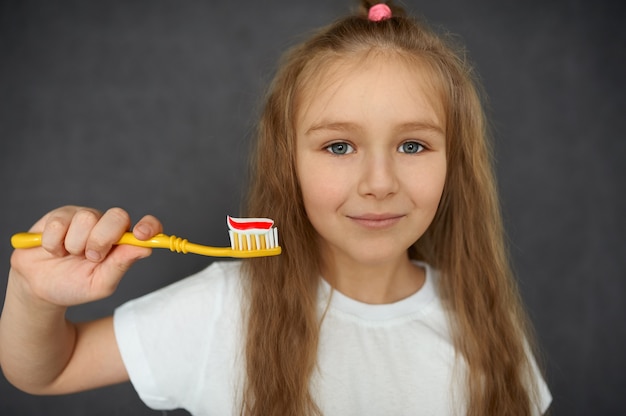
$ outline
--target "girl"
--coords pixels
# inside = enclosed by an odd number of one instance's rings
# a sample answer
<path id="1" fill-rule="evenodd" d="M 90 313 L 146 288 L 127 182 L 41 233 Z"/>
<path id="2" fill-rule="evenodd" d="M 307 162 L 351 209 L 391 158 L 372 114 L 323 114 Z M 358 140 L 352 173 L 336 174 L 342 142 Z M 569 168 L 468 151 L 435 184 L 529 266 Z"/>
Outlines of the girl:
<path id="1" fill-rule="evenodd" d="M 299 415 L 414 414 L 525 415 L 544 413 L 552 398 L 533 361 L 528 324 L 507 263 L 481 104 L 470 67 L 450 44 L 391 5 L 364 3 L 358 15 L 345 18 L 319 32 L 287 54 L 271 86 L 259 126 L 247 215 L 274 217 L 279 225 L 284 252 L 281 256 L 233 262 L 218 262 L 196 275 L 118 308 L 113 317 L 78 325 L 64 320 L 66 307 L 108 296 L 134 261 L 150 255 L 150 249 L 112 245 L 130 225 L 128 213 L 116 207 L 102 214 L 89 208 L 63 207 L 46 214 L 31 230 L 43 232 L 43 248 L 14 251 L 0 330 L 0 358 L 6 377 L 22 390 L 38 394 L 66 393 L 129 380 L 149 407 L 164 409 L 184 407 L 194 414 Z M 163 230 L 159 220 L 147 215 L 132 228 L 136 238 L 147 239 Z"/>

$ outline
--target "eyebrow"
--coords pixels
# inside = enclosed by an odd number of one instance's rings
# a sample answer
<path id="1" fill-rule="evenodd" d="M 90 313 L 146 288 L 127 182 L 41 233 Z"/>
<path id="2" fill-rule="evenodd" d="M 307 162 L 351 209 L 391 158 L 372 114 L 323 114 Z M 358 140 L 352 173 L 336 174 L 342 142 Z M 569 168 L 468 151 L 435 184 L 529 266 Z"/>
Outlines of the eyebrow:
<path id="1" fill-rule="evenodd" d="M 360 130 L 361 128 L 358 124 L 350 122 L 333 122 L 331 121 L 327 122 L 323 121 L 315 124 L 305 131 L 305 135 L 309 135 L 318 131 L 336 131 L 340 132 L 347 131 Z M 417 121 L 413 122 L 407 122 L 396 126 L 395 130 L 399 132 L 412 131 L 429 131 L 440 134 L 445 136 L 445 132 L 438 124 L 425 121 Z"/>
<path id="2" fill-rule="evenodd" d="M 329 131 L 345 131 L 354 130 L 359 128 L 356 123 L 344 122 L 328 122 L 324 121 L 315 124 L 305 131 L 305 136 L 315 132 L 328 130 Z"/>

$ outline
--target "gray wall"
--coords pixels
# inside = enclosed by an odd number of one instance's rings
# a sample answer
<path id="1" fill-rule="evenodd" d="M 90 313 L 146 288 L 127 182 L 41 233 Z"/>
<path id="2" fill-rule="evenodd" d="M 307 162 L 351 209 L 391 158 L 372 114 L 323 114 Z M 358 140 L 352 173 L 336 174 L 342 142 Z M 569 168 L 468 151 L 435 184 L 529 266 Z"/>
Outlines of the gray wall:
<path id="1" fill-rule="evenodd" d="M 224 215 L 238 212 L 245 175 L 246 151 L 261 95 L 281 51 L 303 33 L 348 11 L 351 1 L 296 2 L 287 0 L 222 2 L 196 1 L 4 1 L 0 3 L 0 179 L 2 194 L 0 222 L 0 264 L 8 271 L 11 233 L 25 230 L 46 211 L 61 204 L 83 204 L 103 209 L 118 205 L 127 208 L 136 219 L 147 212 L 161 217 L 168 232 L 211 244 L 226 243 Z M 458 34 L 465 42 L 485 84 L 494 126 L 499 182 L 515 268 L 545 356 L 555 415 L 616 415 L 626 413 L 626 233 L 624 188 L 626 147 L 624 64 L 626 60 L 625 6 L 619 1 L 532 1 L 521 2 L 444 0 L 439 2 L 406 0 L 409 9 Z M 0 376 L 0 415 L 159 415 L 143 406 L 129 384 L 65 397 L 33 397 L 17 391 Z M 111 313 L 116 305 L 181 278 L 205 266 L 210 259 L 160 251 L 133 268 L 112 298 L 71 310 L 72 318 L 89 319 Z M 6 277 L 0 277 L 0 285 L 3 299 Z"/>

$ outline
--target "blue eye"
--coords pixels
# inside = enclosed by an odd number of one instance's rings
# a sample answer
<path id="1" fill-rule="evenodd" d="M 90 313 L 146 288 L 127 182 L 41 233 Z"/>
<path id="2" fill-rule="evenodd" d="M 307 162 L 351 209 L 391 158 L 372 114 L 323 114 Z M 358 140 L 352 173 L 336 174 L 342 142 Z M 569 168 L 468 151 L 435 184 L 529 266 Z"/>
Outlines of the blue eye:
<path id="1" fill-rule="evenodd" d="M 417 142 L 413 141 L 408 141 L 403 143 L 402 143 L 398 149 L 399 152 L 404 153 L 413 154 L 421 152 L 424 150 L 424 146 Z"/>
<path id="2" fill-rule="evenodd" d="M 326 148 L 330 153 L 338 155 L 342 155 L 350 153 L 352 153 L 354 150 L 352 146 L 344 142 L 339 142 L 328 145 Z"/>

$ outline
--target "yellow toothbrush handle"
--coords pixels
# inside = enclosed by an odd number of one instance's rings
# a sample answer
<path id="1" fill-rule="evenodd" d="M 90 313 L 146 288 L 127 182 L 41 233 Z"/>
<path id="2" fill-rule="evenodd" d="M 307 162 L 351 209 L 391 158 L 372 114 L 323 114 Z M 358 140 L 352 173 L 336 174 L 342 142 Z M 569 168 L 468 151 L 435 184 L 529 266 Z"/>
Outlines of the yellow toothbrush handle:
<path id="1" fill-rule="evenodd" d="M 41 245 L 41 233 L 32 233 L 24 232 L 15 234 L 11 237 L 11 241 L 12 247 L 17 249 L 37 247 Z"/>
<path id="2" fill-rule="evenodd" d="M 126 244 L 136 246 L 152 248 L 165 248 L 178 253 L 192 253 L 206 256 L 219 257 L 230 257 L 245 258 L 269 256 L 279 255 L 281 252 L 281 248 L 277 247 L 269 249 L 249 250 L 233 250 L 232 248 L 212 247 L 188 242 L 188 240 L 179 237 L 159 234 L 148 240 L 140 240 L 134 237 L 133 233 L 125 232 L 116 244 Z M 41 233 L 18 233 L 12 236 L 11 241 L 12 246 L 17 249 L 33 248 L 41 245 Z"/>
<path id="3" fill-rule="evenodd" d="M 279 255 L 282 251 L 280 246 L 268 249 L 240 250 L 235 250 L 229 247 L 213 247 L 192 243 L 185 239 L 171 235 L 159 234 L 148 240 L 137 240 L 131 232 L 126 232 L 116 244 L 127 244 L 137 246 L 155 248 L 165 248 L 171 251 L 184 254 L 191 253 L 205 256 L 216 257 L 225 257 L 246 258 L 272 256 Z"/>
<path id="4" fill-rule="evenodd" d="M 21 249 L 31 248 L 41 246 L 42 240 L 42 234 L 40 233 L 23 232 L 15 234 L 11 237 L 12 248 Z M 128 244 L 145 247 L 159 247 L 166 242 L 161 238 L 156 238 L 146 241 L 142 241 L 137 239 L 130 233 L 125 233 L 117 243 L 118 244 Z"/>

